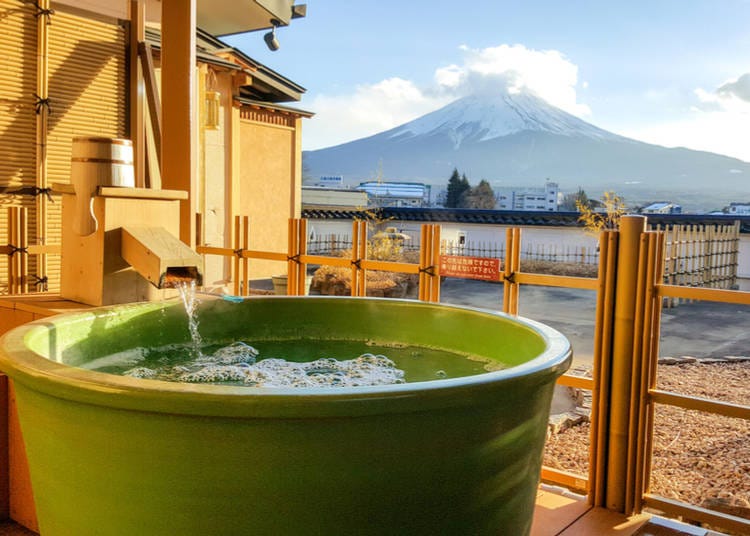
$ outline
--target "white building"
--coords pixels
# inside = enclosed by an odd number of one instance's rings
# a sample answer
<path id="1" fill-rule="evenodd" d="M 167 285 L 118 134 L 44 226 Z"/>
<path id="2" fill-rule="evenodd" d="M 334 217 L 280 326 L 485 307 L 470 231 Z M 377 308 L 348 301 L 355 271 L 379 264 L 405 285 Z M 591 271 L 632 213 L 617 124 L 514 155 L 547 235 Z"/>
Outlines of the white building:
<path id="1" fill-rule="evenodd" d="M 501 210 L 532 211 L 558 211 L 558 206 L 559 188 L 558 183 L 547 181 L 543 187 L 499 187 L 494 189 L 497 201 L 496 207 Z"/>
<path id="2" fill-rule="evenodd" d="M 750 215 L 750 203 L 730 203 L 730 204 L 726 211 L 728 214 L 735 215 Z"/>
<path id="3" fill-rule="evenodd" d="M 646 214 L 681 214 L 682 209 L 681 205 L 673 203 L 667 202 L 655 202 L 641 209 L 641 213 Z"/>
<path id="4" fill-rule="evenodd" d="M 350 189 L 340 189 L 328 187 L 320 187 L 302 186 L 302 205 L 303 209 L 324 208 L 344 208 L 359 209 L 367 207 L 368 199 L 367 193 L 362 191 Z"/>
<path id="5" fill-rule="evenodd" d="M 341 189 L 344 187 L 343 180 L 343 176 L 321 176 L 312 186 L 327 188 L 332 188 Z"/>
<path id="6" fill-rule="evenodd" d="M 359 184 L 355 189 L 367 192 L 370 202 L 370 206 L 387 207 L 405 207 L 418 208 L 430 206 L 431 186 L 426 184 L 413 182 L 367 181 Z"/>

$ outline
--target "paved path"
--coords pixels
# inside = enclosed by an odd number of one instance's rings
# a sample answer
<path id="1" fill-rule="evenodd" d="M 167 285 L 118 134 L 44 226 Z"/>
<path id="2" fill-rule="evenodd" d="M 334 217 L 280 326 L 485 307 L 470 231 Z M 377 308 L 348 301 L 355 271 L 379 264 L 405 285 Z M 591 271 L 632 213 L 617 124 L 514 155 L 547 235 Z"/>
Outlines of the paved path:
<path id="1" fill-rule="evenodd" d="M 663 308 L 659 356 L 691 356 L 700 358 L 729 356 L 750 356 L 750 306 L 706 302 L 692 302 L 670 309 Z M 596 297 L 594 291 L 523 285 L 520 292 L 519 311 L 520 315 L 542 322 L 558 330 L 568 337 L 574 347 L 574 363 L 592 363 Z M 451 303 L 496 310 L 502 310 L 503 285 L 494 283 L 447 278 L 441 287 L 441 302 Z"/>

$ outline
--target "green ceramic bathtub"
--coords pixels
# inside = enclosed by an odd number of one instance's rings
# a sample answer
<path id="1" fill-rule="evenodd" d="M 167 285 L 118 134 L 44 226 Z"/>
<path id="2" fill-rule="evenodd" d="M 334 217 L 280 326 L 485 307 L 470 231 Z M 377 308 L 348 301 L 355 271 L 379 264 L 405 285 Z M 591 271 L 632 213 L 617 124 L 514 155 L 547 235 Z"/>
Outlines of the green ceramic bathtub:
<path id="1" fill-rule="evenodd" d="M 172 383 L 118 376 L 77 368 L 90 360 L 137 346 L 154 346 L 189 340 L 182 303 L 151 303 L 111 307 L 36 321 L 9 332 L 1 341 L 0 368 L 13 379 L 42 535 L 263 535 L 523 535 L 529 532 L 554 381 L 570 365 L 570 347 L 563 335 L 538 323 L 486 311 L 417 302 L 373 299 L 268 297 L 232 303 L 216 299 L 205 300 L 198 311 L 203 339 L 293 339 L 312 348 L 321 339 L 378 340 L 448 349 L 504 361 L 512 368 L 466 377 L 386 386 L 331 389 L 256 388 Z"/>

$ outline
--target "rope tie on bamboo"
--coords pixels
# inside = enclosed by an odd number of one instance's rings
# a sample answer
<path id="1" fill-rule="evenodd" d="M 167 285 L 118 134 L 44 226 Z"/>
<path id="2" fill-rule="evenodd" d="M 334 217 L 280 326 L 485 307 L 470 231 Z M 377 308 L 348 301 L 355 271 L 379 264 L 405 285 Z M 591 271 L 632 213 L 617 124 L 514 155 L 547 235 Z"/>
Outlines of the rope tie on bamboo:
<path id="1" fill-rule="evenodd" d="M 239 258 L 242 258 L 243 256 L 244 250 L 243 248 L 240 248 L 233 250 L 233 254 Z"/>
<path id="2" fill-rule="evenodd" d="M 358 269 L 362 269 L 361 264 L 362 259 L 351 260 L 351 265 L 356 267 Z"/>
<path id="3" fill-rule="evenodd" d="M 419 273 L 424 273 L 430 276 L 434 276 L 436 275 L 435 270 L 434 271 L 435 267 L 434 265 L 423 268 L 419 268 Z"/>
<path id="4" fill-rule="evenodd" d="M 46 24 L 51 26 L 51 15 L 55 15 L 55 11 L 52 9 L 42 9 L 38 2 L 35 2 L 34 5 L 36 8 L 35 18 L 44 17 L 46 18 Z"/>
<path id="5" fill-rule="evenodd" d="M 298 254 L 291 256 L 287 256 L 287 261 L 291 261 L 296 263 L 297 264 L 301 264 L 300 257 L 302 256 L 299 254 Z"/>
<path id="6" fill-rule="evenodd" d="M 29 277 L 34 281 L 31 283 L 37 286 L 41 286 L 43 291 L 46 291 L 48 288 L 48 277 L 46 276 L 40 277 L 36 275 L 31 275 L 27 276 Z"/>
<path id="7" fill-rule="evenodd" d="M 505 276 L 504 277 L 504 281 L 506 281 L 512 284 L 515 284 L 515 277 L 516 273 L 515 272 L 511 272 L 509 275 Z"/>
<path id="8" fill-rule="evenodd" d="M 35 111 L 38 116 L 41 112 L 42 108 L 46 108 L 47 113 L 49 114 L 51 113 L 50 98 L 43 98 L 38 95 L 35 92 L 34 97 L 36 98 L 35 107 Z"/>
<path id="9" fill-rule="evenodd" d="M 10 251 L 8 254 L 9 257 L 11 257 L 17 253 L 28 254 L 28 248 L 26 247 L 18 247 L 14 245 L 10 244 L 8 244 L 9 249 L 10 247 Z"/>
<path id="10" fill-rule="evenodd" d="M 7 187 L 0 187 L 0 193 L 4 193 L 16 195 L 30 195 L 35 197 L 41 195 L 46 195 L 50 202 L 54 202 L 52 195 L 52 188 L 42 188 L 35 186 L 28 186 L 30 187 L 25 187 L 14 189 Z"/>

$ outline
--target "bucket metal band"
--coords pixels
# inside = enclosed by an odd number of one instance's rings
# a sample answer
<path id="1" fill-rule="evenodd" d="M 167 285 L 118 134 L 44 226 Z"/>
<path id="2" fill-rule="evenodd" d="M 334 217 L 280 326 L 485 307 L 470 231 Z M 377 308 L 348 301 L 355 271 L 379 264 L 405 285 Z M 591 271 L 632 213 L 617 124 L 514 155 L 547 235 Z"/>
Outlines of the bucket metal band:
<path id="1" fill-rule="evenodd" d="M 71 159 L 72 162 L 78 162 L 103 163 L 121 165 L 133 165 L 133 160 L 124 160 L 104 158 L 73 157 Z"/>
<path id="2" fill-rule="evenodd" d="M 84 142 L 101 143 L 105 143 L 115 145 L 123 145 L 132 146 L 132 141 L 128 139 L 121 139 L 101 137 L 77 137 L 72 141 L 77 142 Z"/>

